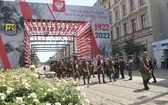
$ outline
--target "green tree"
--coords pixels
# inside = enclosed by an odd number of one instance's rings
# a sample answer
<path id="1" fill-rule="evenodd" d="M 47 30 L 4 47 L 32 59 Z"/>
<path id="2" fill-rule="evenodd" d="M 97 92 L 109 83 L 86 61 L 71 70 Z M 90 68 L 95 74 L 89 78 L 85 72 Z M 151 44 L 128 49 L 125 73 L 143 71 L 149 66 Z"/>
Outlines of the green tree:
<path id="1" fill-rule="evenodd" d="M 146 49 L 145 45 L 142 44 L 138 42 L 137 42 L 133 40 L 135 39 L 131 38 L 127 40 L 125 40 L 125 46 L 124 44 L 123 48 L 127 55 L 133 55 L 135 64 L 135 67 L 136 69 L 139 68 L 139 57 L 137 57 L 141 54 L 139 53 L 142 52 L 146 50 Z"/>
<path id="2" fill-rule="evenodd" d="M 133 54 L 139 55 L 139 54 L 141 51 L 145 51 L 146 49 L 145 45 L 143 45 L 138 42 L 134 41 L 134 39 L 133 38 L 129 38 L 131 39 L 125 40 L 125 44 L 126 43 L 123 47 L 123 48 L 127 54 L 128 55 L 135 55 Z"/>
<path id="3" fill-rule="evenodd" d="M 113 56 L 117 56 L 115 55 L 118 54 L 120 51 L 119 43 L 114 41 L 112 43 L 112 50 Z"/>

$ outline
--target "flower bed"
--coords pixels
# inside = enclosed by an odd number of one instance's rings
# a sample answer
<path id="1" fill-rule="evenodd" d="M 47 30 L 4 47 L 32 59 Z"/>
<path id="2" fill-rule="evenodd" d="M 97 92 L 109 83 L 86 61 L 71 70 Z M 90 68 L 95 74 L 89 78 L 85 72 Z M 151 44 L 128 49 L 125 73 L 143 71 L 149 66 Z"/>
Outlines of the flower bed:
<path id="1" fill-rule="evenodd" d="M 82 87 L 78 86 L 78 82 L 73 79 L 61 80 L 56 79 L 58 78 L 54 78 L 51 80 L 45 79 L 47 78 L 41 79 L 37 79 L 36 74 L 29 69 L 25 68 L 19 68 L 21 69 L 11 70 L 10 70 L 6 72 L 0 72 L 0 105 L 89 105 L 89 100 L 87 99 L 85 99 L 85 95 L 82 91 Z"/>

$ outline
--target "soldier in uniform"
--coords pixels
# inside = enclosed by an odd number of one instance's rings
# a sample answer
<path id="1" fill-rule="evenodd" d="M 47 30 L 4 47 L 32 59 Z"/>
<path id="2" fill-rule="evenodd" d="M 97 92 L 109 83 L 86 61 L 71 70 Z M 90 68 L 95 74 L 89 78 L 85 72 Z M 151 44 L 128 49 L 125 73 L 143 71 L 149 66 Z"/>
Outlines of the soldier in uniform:
<path id="1" fill-rule="evenodd" d="M 116 81 L 115 78 L 115 72 L 116 74 L 115 69 L 115 62 L 113 58 L 111 57 L 109 61 L 109 77 L 111 82 L 111 77 L 113 77 L 113 80 Z"/>
<path id="2" fill-rule="evenodd" d="M 57 72 L 57 76 L 60 80 L 61 79 L 62 69 L 61 61 L 58 61 L 57 68 L 58 68 Z"/>
<path id="3" fill-rule="evenodd" d="M 64 63 L 65 62 L 60 62 L 60 70 L 61 70 L 60 74 L 61 72 L 60 77 L 62 76 L 62 78 L 64 78 L 66 73 L 67 68 L 66 67 Z"/>
<path id="4" fill-rule="evenodd" d="M 106 70 L 109 72 L 109 58 L 106 58 L 106 65 L 105 63 L 106 67 Z M 111 76 L 107 75 L 110 77 L 110 83 L 111 81 Z M 109 74 L 110 73 L 108 73 L 108 74 Z"/>
<path id="5" fill-rule="evenodd" d="M 58 75 L 58 61 L 55 61 L 54 66 L 53 64 L 53 69 L 56 75 Z"/>
<path id="6" fill-rule="evenodd" d="M 72 77 L 73 77 L 73 64 L 72 66 L 73 61 L 71 60 L 68 61 L 67 70 L 67 78 Z"/>
<path id="7" fill-rule="evenodd" d="M 143 81 L 143 83 L 145 90 L 149 90 L 148 84 L 150 79 L 151 79 L 152 75 L 151 77 L 151 71 L 148 57 L 146 56 L 148 56 L 146 51 L 145 53 L 144 51 L 143 56 L 143 58 L 141 58 L 140 63 L 140 68 L 139 73 L 140 71 Z"/>
<path id="8" fill-rule="evenodd" d="M 78 68 L 80 77 L 81 76 L 83 75 L 83 70 L 82 61 L 80 59 L 78 62 Z"/>
<path id="9" fill-rule="evenodd" d="M 101 75 L 102 73 L 103 83 L 107 83 L 106 82 L 104 78 L 104 71 L 103 64 L 104 64 L 102 59 L 99 55 L 98 58 L 96 62 L 97 68 L 98 78 L 100 84 L 101 82 L 100 77 L 100 73 Z"/>
<path id="10" fill-rule="evenodd" d="M 90 81 L 89 83 L 90 77 L 89 64 L 86 60 L 85 57 L 82 62 L 83 72 L 83 80 L 84 84 L 86 84 L 85 80 L 87 76 L 87 82 L 89 85 Z"/>
<path id="11" fill-rule="evenodd" d="M 90 75 L 93 75 L 93 78 L 95 78 L 94 71 L 94 64 L 92 59 L 89 60 L 90 70 Z"/>
<path id="12" fill-rule="evenodd" d="M 130 78 L 128 79 L 131 80 L 132 80 L 132 73 L 133 61 L 131 56 L 129 59 L 129 64 L 128 69 Z"/>
<path id="13" fill-rule="evenodd" d="M 80 79 L 79 68 L 78 61 L 75 60 L 74 63 L 74 72 L 73 76 L 74 74 L 74 79 L 78 78 L 79 79 Z"/>

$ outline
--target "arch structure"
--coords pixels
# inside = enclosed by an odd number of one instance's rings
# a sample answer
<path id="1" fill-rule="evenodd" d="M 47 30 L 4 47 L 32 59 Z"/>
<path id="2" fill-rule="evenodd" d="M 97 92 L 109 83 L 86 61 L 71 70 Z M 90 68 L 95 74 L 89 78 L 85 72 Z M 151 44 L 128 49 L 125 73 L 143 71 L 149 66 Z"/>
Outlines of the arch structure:
<path id="1" fill-rule="evenodd" d="M 0 61 L 5 70 L 18 67 L 25 66 L 30 66 L 31 60 L 31 54 L 42 51 L 54 51 L 56 54 L 61 51 L 66 50 L 60 55 L 65 56 L 76 54 L 78 59 L 82 59 L 83 57 L 88 58 L 96 57 L 97 55 L 101 55 L 105 58 L 110 57 L 112 52 L 111 47 L 111 39 L 109 18 L 109 14 L 108 9 L 100 7 L 95 6 L 91 7 L 87 6 L 79 6 L 65 5 L 65 1 L 61 0 L 53 0 L 53 4 L 43 3 L 16 2 L 8 1 L 0 1 L 0 48 L 3 50 L 0 50 Z M 71 50 L 72 44 L 73 46 L 73 50 Z"/>

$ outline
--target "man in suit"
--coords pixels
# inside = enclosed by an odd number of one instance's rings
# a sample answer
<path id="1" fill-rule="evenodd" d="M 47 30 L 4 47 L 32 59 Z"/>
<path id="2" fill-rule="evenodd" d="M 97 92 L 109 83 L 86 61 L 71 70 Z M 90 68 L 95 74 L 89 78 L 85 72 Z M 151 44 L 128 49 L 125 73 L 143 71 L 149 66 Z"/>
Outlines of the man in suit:
<path id="1" fill-rule="evenodd" d="M 154 81 L 152 82 L 154 83 L 158 82 L 157 81 L 154 75 L 154 67 L 152 61 L 149 57 L 148 54 L 147 56 L 149 60 L 149 64 L 151 72 L 152 77 Z"/>
<path id="2" fill-rule="evenodd" d="M 121 79 L 124 79 L 126 77 L 124 75 L 125 63 L 123 59 L 123 57 L 121 57 L 119 63 L 119 67 L 121 75 Z"/>

